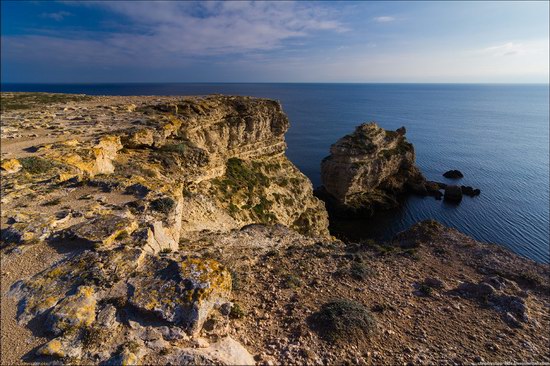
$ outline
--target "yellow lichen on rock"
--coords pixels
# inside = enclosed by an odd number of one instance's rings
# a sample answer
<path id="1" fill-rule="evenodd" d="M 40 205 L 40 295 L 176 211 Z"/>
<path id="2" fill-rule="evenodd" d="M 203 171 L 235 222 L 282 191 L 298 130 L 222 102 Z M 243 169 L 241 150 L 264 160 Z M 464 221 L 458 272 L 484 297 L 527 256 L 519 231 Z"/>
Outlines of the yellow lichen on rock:
<path id="1" fill-rule="evenodd" d="M 53 339 L 38 349 L 37 352 L 38 355 L 48 356 L 52 356 L 61 358 L 65 357 L 66 353 L 63 349 L 62 344 L 59 340 L 55 339 Z"/>
<path id="2" fill-rule="evenodd" d="M 8 173 L 15 173 L 21 170 L 22 166 L 20 162 L 16 159 L 6 159 L 2 161 L 1 165 L 0 165 L 2 170 L 6 171 Z"/>
<path id="3" fill-rule="evenodd" d="M 75 294 L 67 297 L 60 302 L 53 308 L 49 318 L 53 332 L 58 334 L 71 328 L 85 326 L 89 326 L 95 321 L 96 313 L 95 315 L 96 305 L 95 292 L 92 286 L 80 286 Z"/>

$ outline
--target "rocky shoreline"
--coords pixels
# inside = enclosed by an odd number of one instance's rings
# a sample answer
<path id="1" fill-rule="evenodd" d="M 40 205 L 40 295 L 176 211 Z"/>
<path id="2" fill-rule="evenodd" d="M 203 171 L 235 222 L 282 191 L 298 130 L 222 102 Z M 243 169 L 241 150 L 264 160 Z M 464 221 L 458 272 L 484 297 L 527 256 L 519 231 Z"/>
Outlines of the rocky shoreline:
<path id="1" fill-rule="evenodd" d="M 2 214 L 1 218 L 2 340 L 2 364 L 40 363 L 87 364 L 317 364 L 354 363 L 363 364 L 513 362 L 550 362 L 546 331 L 550 325 L 549 266 L 524 259 L 495 245 L 481 243 L 432 221 L 421 222 L 387 242 L 343 242 L 330 235 L 326 205 L 314 195 L 311 183 L 286 157 L 284 135 L 290 124 L 279 102 L 256 98 L 221 96 L 191 97 L 98 97 L 36 93 L 2 93 Z M 373 124 L 365 124 L 333 145 L 331 156 L 322 162 L 324 189 L 315 194 L 337 209 L 369 212 L 396 204 L 396 196 L 409 192 L 439 196 L 445 187 L 426 181 L 414 163 L 414 148 L 405 140 L 405 128 L 388 132 Z M 473 193 L 467 188 L 458 188 L 463 194 Z"/>

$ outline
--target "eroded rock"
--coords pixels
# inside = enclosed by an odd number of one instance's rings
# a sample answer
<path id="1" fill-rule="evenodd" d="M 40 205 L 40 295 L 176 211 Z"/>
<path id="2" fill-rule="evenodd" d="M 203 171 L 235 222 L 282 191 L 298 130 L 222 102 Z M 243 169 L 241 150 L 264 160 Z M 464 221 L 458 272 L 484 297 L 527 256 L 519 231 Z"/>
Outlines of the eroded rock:
<path id="1" fill-rule="evenodd" d="M 425 179 L 415 164 L 415 155 L 413 146 L 404 138 L 405 130 L 401 129 L 397 132 L 384 130 L 375 123 L 366 123 L 357 127 L 353 133 L 342 138 L 331 147 L 331 155 L 322 160 L 321 172 L 324 191 L 333 198 L 337 207 L 345 210 L 373 212 L 375 208 L 389 208 L 397 205 L 397 197 L 401 194 L 411 191 L 426 191 L 417 187 L 424 187 Z"/>
<path id="2" fill-rule="evenodd" d="M 141 310 L 151 312 L 170 322 L 185 327 L 190 334 L 196 334 L 201 328 L 211 310 L 228 301 L 231 290 L 231 275 L 221 264 L 213 260 L 189 258 L 180 261 L 169 259 L 148 257 L 136 276 L 129 280 L 130 294 L 129 300 L 132 305 Z"/>
<path id="3" fill-rule="evenodd" d="M 124 233 L 128 235 L 135 231 L 138 225 L 135 220 L 125 217 L 109 214 L 99 216 L 94 219 L 77 224 L 69 228 L 70 235 L 76 238 L 91 242 L 98 246 L 108 247 L 113 244 L 113 243 L 117 237 Z"/>
<path id="4" fill-rule="evenodd" d="M 0 165 L 1 169 L 7 173 L 15 173 L 21 170 L 22 166 L 20 162 L 16 159 L 6 159 L 2 161 Z"/>
<path id="5" fill-rule="evenodd" d="M 48 320 L 49 328 L 54 334 L 58 335 L 72 328 L 89 326 L 95 321 L 96 301 L 94 288 L 89 286 L 82 286 L 77 289 L 76 293 L 65 298 L 56 305 L 49 314 Z"/>

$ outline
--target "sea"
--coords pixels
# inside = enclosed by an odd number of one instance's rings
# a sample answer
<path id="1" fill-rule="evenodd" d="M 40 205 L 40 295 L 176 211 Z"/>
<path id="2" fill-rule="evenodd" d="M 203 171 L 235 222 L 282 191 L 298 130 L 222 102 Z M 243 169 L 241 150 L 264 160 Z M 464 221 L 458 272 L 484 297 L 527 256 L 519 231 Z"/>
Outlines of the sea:
<path id="1" fill-rule="evenodd" d="M 285 138 L 288 144 L 287 156 L 311 179 L 314 186 L 320 186 L 320 162 L 329 152 L 329 147 L 341 137 L 352 132 L 356 126 L 364 122 L 376 121 L 383 128 L 393 130 L 405 125 L 408 140 L 414 144 L 418 165 L 428 179 L 448 183 L 457 183 L 442 176 L 445 171 L 455 169 L 462 171 L 464 176 L 458 183 L 480 189 L 482 195 L 472 198 L 466 197 L 457 205 L 435 200 L 431 197 L 408 197 L 400 208 L 377 215 L 373 218 L 349 221 L 349 229 L 355 239 L 372 238 L 379 240 L 387 239 L 421 220 L 434 219 L 484 242 L 499 244 L 521 255 L 539 262 L 549 263 L 549 180 L 549 84 L 351 84 L 292 83 L 127 83 L 123 84 L 2 84 L 2 91 L 24 91 L 74 93 L 83 93 L 91 95 L 197 95 L 216 94 L 243 95 L 276 99 L 280 101 L 292 124 Z"/>

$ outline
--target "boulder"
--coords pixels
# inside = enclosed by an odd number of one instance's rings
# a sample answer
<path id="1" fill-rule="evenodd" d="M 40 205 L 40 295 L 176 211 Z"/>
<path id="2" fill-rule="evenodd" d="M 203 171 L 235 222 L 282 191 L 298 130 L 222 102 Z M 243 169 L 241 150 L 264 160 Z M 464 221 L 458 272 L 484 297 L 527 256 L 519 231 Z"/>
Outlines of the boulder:
<path id="1" fill-rule="evenodd" d="M 137 228 L 137 224 L 135 220 L 125 217 L 119 216 L 112 214 L 107 214 L 105 215 L 101 215 L 88 222 L 87 221 L 74 225 L 68 229 L 69 235 L 75 238 L 90 242 L 100 247 L 108 247 L 115 241 L 117 237 L 123 233 L 130 234 Z"/>
<path id="2" fill-rule="evenodd" d="M 462 193 L 465 195 L 472 197 L 476 196 L 480 194 L 480 190 L 478 189 L 474 189 L 474 188 L 470 186 L 466 186 L 462 185 L 461 188 Z"/>
<path id="3" fill-rule="evenodd" d="M 238 342 L 232 338 L 228 336 L 205 348 L 201 348 L 191 349 L 192 348 L 182 349 L 169 357 L 173 364 L 210 364 L 233 365 L 255 365 L 256 363 L 250 353 Z"/>
<path id="4" fill-rule="evenodd" d="M 153 313 L 165 320 L 183 327 L 190 334 L 197 334 L 201 329 L 204 322 L 213 308 L 218 307 L 229 301 L 232 283 L 230 273 L 220 264 L 214 260 L 194 258 L 189 258 L 178 261 L 170 259 L 148 256 L 140 270 L 135 276 L 129 280 L 130 292 L 129 302 L 139 310 Z"/>
<path id="5" fill-rule="evenodd" d="M 20 162 L 16 159 L 6 159 L 2 161 L 0 165 L 1 169 L 7 173 L 15 173 L 21 170 L 22 166 Z"/>
<path id="6" fill-rule="evenodd" d="M 456 179 L 463 178 L 463 174 L 461 171 L 457 170 L 449 170 L 442 175 L 445 177 L 451 179 Z"/>
<path id="7" fill-rule="evenodd" d="M 459 203 L 462 199 L 462 191 L 460 187 L 454 185 L 450 185 L 445 188 L 444 193 L 444 197 L 445 201 Z"/>
<path id="8" fill-rule="evenodd" d="M 96 300 L 93 288 L 88 286 L 82 286 L 77 289 L 75 294 L 67 297 L 61 301 L 53 308 L 48 317 L 47 325 L 49 326 L 49 330 L 58 335 L 72 328 L 78 327 L 89 326 L 95 321 Z"/>

